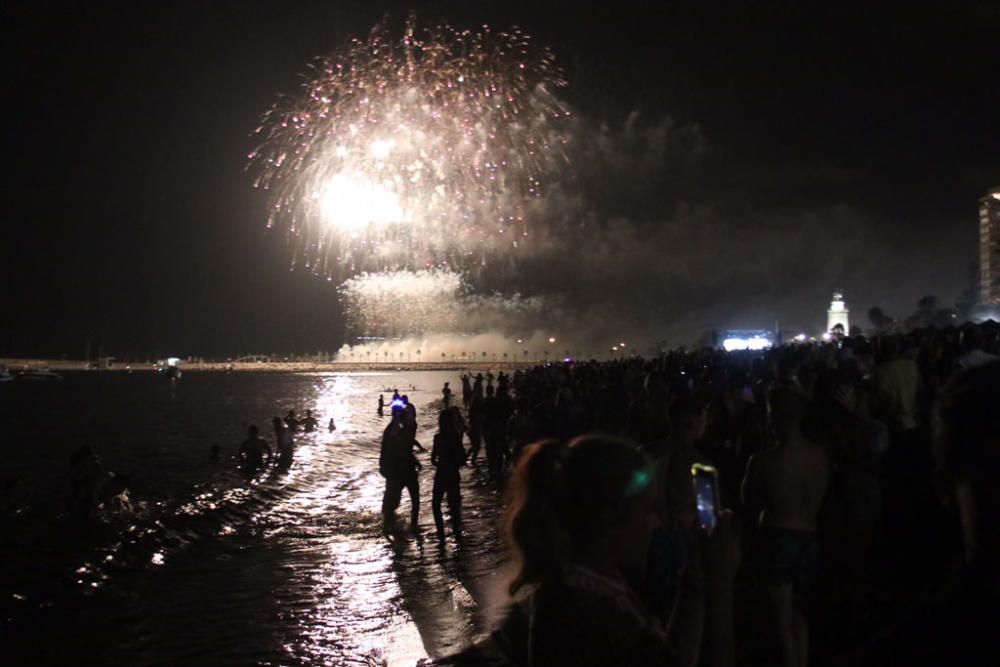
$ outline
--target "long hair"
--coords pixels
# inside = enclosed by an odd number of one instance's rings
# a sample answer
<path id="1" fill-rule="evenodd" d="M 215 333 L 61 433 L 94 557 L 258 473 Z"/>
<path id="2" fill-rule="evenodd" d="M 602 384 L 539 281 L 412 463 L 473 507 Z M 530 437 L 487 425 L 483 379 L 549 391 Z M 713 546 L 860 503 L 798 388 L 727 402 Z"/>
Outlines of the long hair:
<path id="1" fill-rule="evenodd" d="M 600 537 L 601 516 L 607 512 L 620 512 L 625 510 L 639 472 L 646 467 L 646 459 L 630 442 L 609 436 L 585 435 L 573 440 L 569 446 L 555 440 L 544 440 L 527 447 L 513 474 L 510 500 L 505 517 L 505 532 L 518 560 L 517 572 L 509 587 L 511 596 L 524 586 L 557 577 L 563 565 L 576 552 L 587 547 Z"/>

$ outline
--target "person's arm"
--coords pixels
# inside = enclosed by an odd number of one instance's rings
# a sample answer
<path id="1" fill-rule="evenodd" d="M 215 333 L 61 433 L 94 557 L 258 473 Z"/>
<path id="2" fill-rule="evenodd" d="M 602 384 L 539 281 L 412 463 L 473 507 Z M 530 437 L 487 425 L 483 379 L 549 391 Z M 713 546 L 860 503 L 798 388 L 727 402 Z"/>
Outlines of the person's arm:
<path id="1" fill-rule="evenodd" d="M 678 595 L 668 625 L 667 632 L 668 642 L 677 659 L 676 665 L 687 667 L 694 667 L 698 664 L 705 624 L 705 596 L 704 577 L 697 557 L 694 557 L 682 575 Z"/>
<path id="2" fill-rule="evenodd" d="M 732 667 L 735 663 L 734 602 L 734 580 L 741 558 L 735 515 L 729 510 L 723 510 L 719 515 L 718 525 L 706 544 L 704 562 L 706 578 L 706 596 L 704 640 L 704 664 L 708 667 Z"/>
<path id="3" fill-rule="evenodd" d="M 756 518 L 763 507 L 764 503 L 764 497 L 760 475 L 760 459 L 758 453 L 750 457 L 741 486 L 741 499 L 744 509 Z"/>

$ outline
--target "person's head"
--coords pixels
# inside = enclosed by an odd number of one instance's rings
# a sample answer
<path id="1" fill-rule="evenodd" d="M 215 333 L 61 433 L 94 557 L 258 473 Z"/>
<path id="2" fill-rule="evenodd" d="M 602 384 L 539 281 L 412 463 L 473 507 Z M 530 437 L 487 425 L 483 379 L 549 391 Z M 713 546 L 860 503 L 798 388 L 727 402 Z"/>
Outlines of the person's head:
<path id="1" fill-rule="evenodd" d="M 259 429 L 257 425 L 250 425 L 248 428 L 248 434 L 250 438 L 256 438 L 259 434 Z"/>
<path id="2" fill-rule="evenodd" d="M 807 398 L 800 389 L 779 383 L 768 392 L 768 412 L 770 424 L 775 433 L 779 435 L 798 431 L 805 416 Z"/>
<path id="3" fill-rule="evenodd" d="M 540 582 L 558 575 L 560 568 L 573 558 L 596 559 L 620 571 L 641 572 L 644 568 L 650 538 L 658 523 L 651 472 L 643 455 L 629 442 L 602 435 L 586 435 L 574 439 L 569 446 L 554 440 L 543 441 L 527 447 L 514 472 L 510 502 L 504 518 L 507 536 L 519 559 L 519 569 L 509 588 L 512 594 L 524 585 Z"/>
<path id="4" fill-rule="evenodd" d="M 306 417 L 310 417 L 312 416 L 312 412 L 310 408 L 305 411 Z"/>
<path id="5" fill-rule="evenodd" d="M 994 362 L 959 372 L 942 390 L 934 410 L 934 439 L 936 478 L 945 501 L 957 507 L 961 521 L 967 563 L 991 568 L 994 586 L 1000 582 L 1000 512 L 1000 489 L 996 483 L 1000 473 L 1000 430 L 996 418 L 996 398 L 1000 393 L 1000 362 Z"/>
<path id="6" fill-rule="evenodd" d="M 454 414 L 450 408 L 440 412 L 438 416 L 438 424 L 439 432 L 445 433 L 454 430 L 455 426 L 455 419 Z"/>
<path id="7" fill-rule="evenodd" d="M 403 394 L 400 398 L 400 399 L 404 405 L 408 405 L 409 403 L 408 396 Z"/>
<path id="8" fill-rule="evenodd" d="M 966 353 L 976 350 L 981 350 L 983 347 L 984 338 L 979 328 L 974 325 L 965 329 L 962 334 L 962 341 L 961 350 Z"/>
<path id="9" fill-rule="evenodd" d="M 707 423 L 706 416 L 706 405 L 704 401 L 693 395 L 675 397 L 668 407 L 668 416 L 672 435 L 676 438 L 690 442 L 696 441 L 703 437 Z"/>
<path id="10" fill-rule="evenodd" d="M 293 410 L 289 410 L 287 414 L 287 417 L 290 418 L 294 418 L 295 416 L 295 411 Z"/>
<path id="11" fill-rule="evenodd" d="M 444 388 L 445 386 L 446 388 L 450 386 L 450 383 L 449 382 L 445 382 L 444 384 Z"/>
<path id="12" fill-rule="evenodd" d="M 283 429 L 284 425 L 280 417 L 275 416 L 272 420 L 272 424 L 275 431 L 279 431 Z"/>

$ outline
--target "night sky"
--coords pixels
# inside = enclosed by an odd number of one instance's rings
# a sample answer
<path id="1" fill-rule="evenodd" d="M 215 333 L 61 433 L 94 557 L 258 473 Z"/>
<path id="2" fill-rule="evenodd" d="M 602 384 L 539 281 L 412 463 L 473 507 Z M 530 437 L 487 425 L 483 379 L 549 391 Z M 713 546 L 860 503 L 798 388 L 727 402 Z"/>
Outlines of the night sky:
<path id="1" fill-rule="evenodd" d="M 301 271 L 289 272 L 289 249 L 283 235 L 265 231 L 266 200 L 244 169 L 258 119 L 280 93 L 293 93 L 311 58 L 331 52 L 349 35 L 364 35 L 386 11 L 399 23 L 413 7 L 421 21 L 522 28 L 553 49 L 571 84 L 561 95 L 605 148 L 567 177 L 582 192 L 590 223 L 575 230 L 577 240 L 545 255 L 546 272 L 528 262 L 517 290 L 553 293 L 582 319 L 615 317 L 649 338 L 684 342 L 708 328 L 761 326 L 822 327 L 831 289 L 844 288 L 855 323 L 865 326 L 870 305 L 904 317 L 925 293 L 950 303 L 968 286 L 977 251 L 977 199 L 1000 181 L 1000 3 L 922 3 L 920 8 L 869 3 L 695 3 L 565 2 L 427 3 L 331 2 L 66 3 L 4 2 L 6 190 L 0 356 L 83 356 L 86 347 L 124 358 L 153 354 L 204 355 L 337 349 L 345 332 L 334 285 Z"/>

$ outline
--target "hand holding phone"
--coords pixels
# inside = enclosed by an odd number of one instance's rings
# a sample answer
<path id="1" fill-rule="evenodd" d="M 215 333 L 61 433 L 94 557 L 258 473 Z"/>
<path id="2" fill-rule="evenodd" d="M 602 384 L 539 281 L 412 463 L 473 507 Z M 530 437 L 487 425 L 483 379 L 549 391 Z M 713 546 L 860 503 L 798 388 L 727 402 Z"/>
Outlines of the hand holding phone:
<path id="1" fill-rule="evenodd" d="M 717 526 L 720 507 L 718 488 L 718 477 L 716 469 L 712 466 L 695 463 L 691 468 L 692 480 L 694 488 L 697 518 L 700 530 L 711 536 Z"/>

